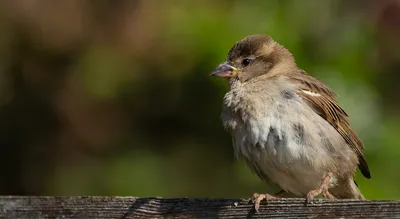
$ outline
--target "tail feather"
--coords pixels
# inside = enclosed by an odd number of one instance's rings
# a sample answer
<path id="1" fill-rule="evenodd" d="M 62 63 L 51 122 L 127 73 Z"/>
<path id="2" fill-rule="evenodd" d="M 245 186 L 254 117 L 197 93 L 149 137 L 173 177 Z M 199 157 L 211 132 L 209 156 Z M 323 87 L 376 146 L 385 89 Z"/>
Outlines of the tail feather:
<path id="1" fill-rule="evenodd" d="M 365 198 L 354 181 L 352 180 L 347 181 L 342 183 L 339 183 L 339 185 L 331 189 L 329 189 L 330 193 L 339 199 L 354 199 L 365 200 Z"/>

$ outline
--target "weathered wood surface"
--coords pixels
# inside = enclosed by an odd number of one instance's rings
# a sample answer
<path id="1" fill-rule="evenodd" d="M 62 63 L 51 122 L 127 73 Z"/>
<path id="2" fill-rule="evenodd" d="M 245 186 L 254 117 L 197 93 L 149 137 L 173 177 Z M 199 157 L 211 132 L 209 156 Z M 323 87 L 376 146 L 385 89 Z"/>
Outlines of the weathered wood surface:
<path id="1" fill-rule="evenodd" d="M 147 198 L 125 197 L 58 197 L 14 196 L 0 196 L 0 218 L 265 218 L 269 217 L 286 218 L 400 218 L 400 201 L 372 201 L 338 200 L 333 201 L 325 200 L 316 200 L 311 204 L 306 204 L 304 199 L 279 199 L 273 200 L 268 203 L 262 202 L 259 214 L 255 213 L 252 203 L 247 199 L 209 199 L 187 198 Z"/>

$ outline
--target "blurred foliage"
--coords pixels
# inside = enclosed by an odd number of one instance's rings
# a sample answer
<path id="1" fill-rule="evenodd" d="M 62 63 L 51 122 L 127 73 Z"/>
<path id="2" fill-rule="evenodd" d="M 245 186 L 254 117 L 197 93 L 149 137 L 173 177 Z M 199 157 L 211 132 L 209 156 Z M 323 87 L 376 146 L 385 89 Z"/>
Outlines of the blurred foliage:
<path id="1" fill-rule="evenodd" d="M 351 116 L 352 125 L 366 144 L 365 152 L 372 174 L 372 180 L 367 180 L 357 173 L 357 182 L 368 199 L 400 199 L 400 172 L 396 170 L 400 162 L 399 121 L 400 95 L 397 84 L 400 78 L 400 1 L 288 0 L 249 1 L 229 0 L 184 1 L 128 0 L 40 0 L 30 1 L 0 1 L 0 142 L 2 149 L 0 163 L 3 169 L 0 184 L 0 194 L 63 195 L 119 195 L 181 197 L 248 197 L 254 192 L 271 192 L 275 190 L 259 180 L 241 161 L 235 159 L 229 136 L 223 129 L 219 118 L 222 98 L 227 89 L 226 81 L 209 77 L 208 73 L 223 60 L 234 42 L 250 34 L 262 33 L 268 34 L 292 51 L 299 66 L 329 85 L 340 95 L 339 101 Z"/>

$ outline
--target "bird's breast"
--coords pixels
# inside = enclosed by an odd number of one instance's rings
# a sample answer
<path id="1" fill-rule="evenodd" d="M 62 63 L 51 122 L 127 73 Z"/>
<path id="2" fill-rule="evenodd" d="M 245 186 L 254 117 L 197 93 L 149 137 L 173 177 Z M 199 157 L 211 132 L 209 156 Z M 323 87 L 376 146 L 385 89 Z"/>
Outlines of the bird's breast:
<path id="1" fill-rule="evenodd" d="M 287 104 L 281 101 L 277 101 L 273 96 L 263 96 L 247 97 L 236 93 L 229 93 L 225 96 L 222 114 L 222 118 L 225 128 L 231 133 L 233 140 L 236 154 L 247 157 L 252 156 L 254 150 L 263 149 L 267 152 L 268 156 L 298 156 L 299 150 L 299 144 L 294 144 L 293 139 L 301 143 L 301 139 L 294 139 L 303 137 L 301 133 L 294 133 L 295 131 L 302 132 L 301 128 L 297 130 L 293 130 L 287 118 L 290 117 Z"/>
<path id="2" fill-rule="evenodd" d="M 300 165 L 325 165 L 329 161 L 319 158 L 322 156 L 329 157 L 336 152 L 333 145 L 343 142 L 336 142 L 339 140 L 343 141 L 339 134 L 328 134 L 335 131 L 325 120 L 302 103 L 302 100 L 297 95 L 290 91 L 285 90 L 285 92 L 272 90 L 255 95 L 254 93 L 228 92 L 224 98 L 222 114 L 223 124 L 232 136 L 235 151 L 238 156 L 243 156 L 249 159 L 267 159 L 275 165 L 283 166 Z"/>

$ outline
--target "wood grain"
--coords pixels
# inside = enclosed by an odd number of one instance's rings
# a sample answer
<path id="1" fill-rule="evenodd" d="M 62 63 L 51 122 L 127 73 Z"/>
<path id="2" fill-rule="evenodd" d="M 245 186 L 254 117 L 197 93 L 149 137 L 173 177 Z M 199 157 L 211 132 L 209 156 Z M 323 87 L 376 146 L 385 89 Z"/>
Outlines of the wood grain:
<path id="1" fill-rule="evenodd" d="M 266 218 L 270 217 L 287 218 L 400 218 L 400 201 L 371 201 L 349 200 L 316 200 L 311 204 L 306 204 L 304 199 L 278 199 L 269 201 L 269 203 L 262 202 L 259 214 L 255 213 L 252 203 L 247 199 L 211 199 L 189 198 L 148 198 L 126 197 L 79 197 L 11 196 L 0 196 L 0 218 Z"/>

